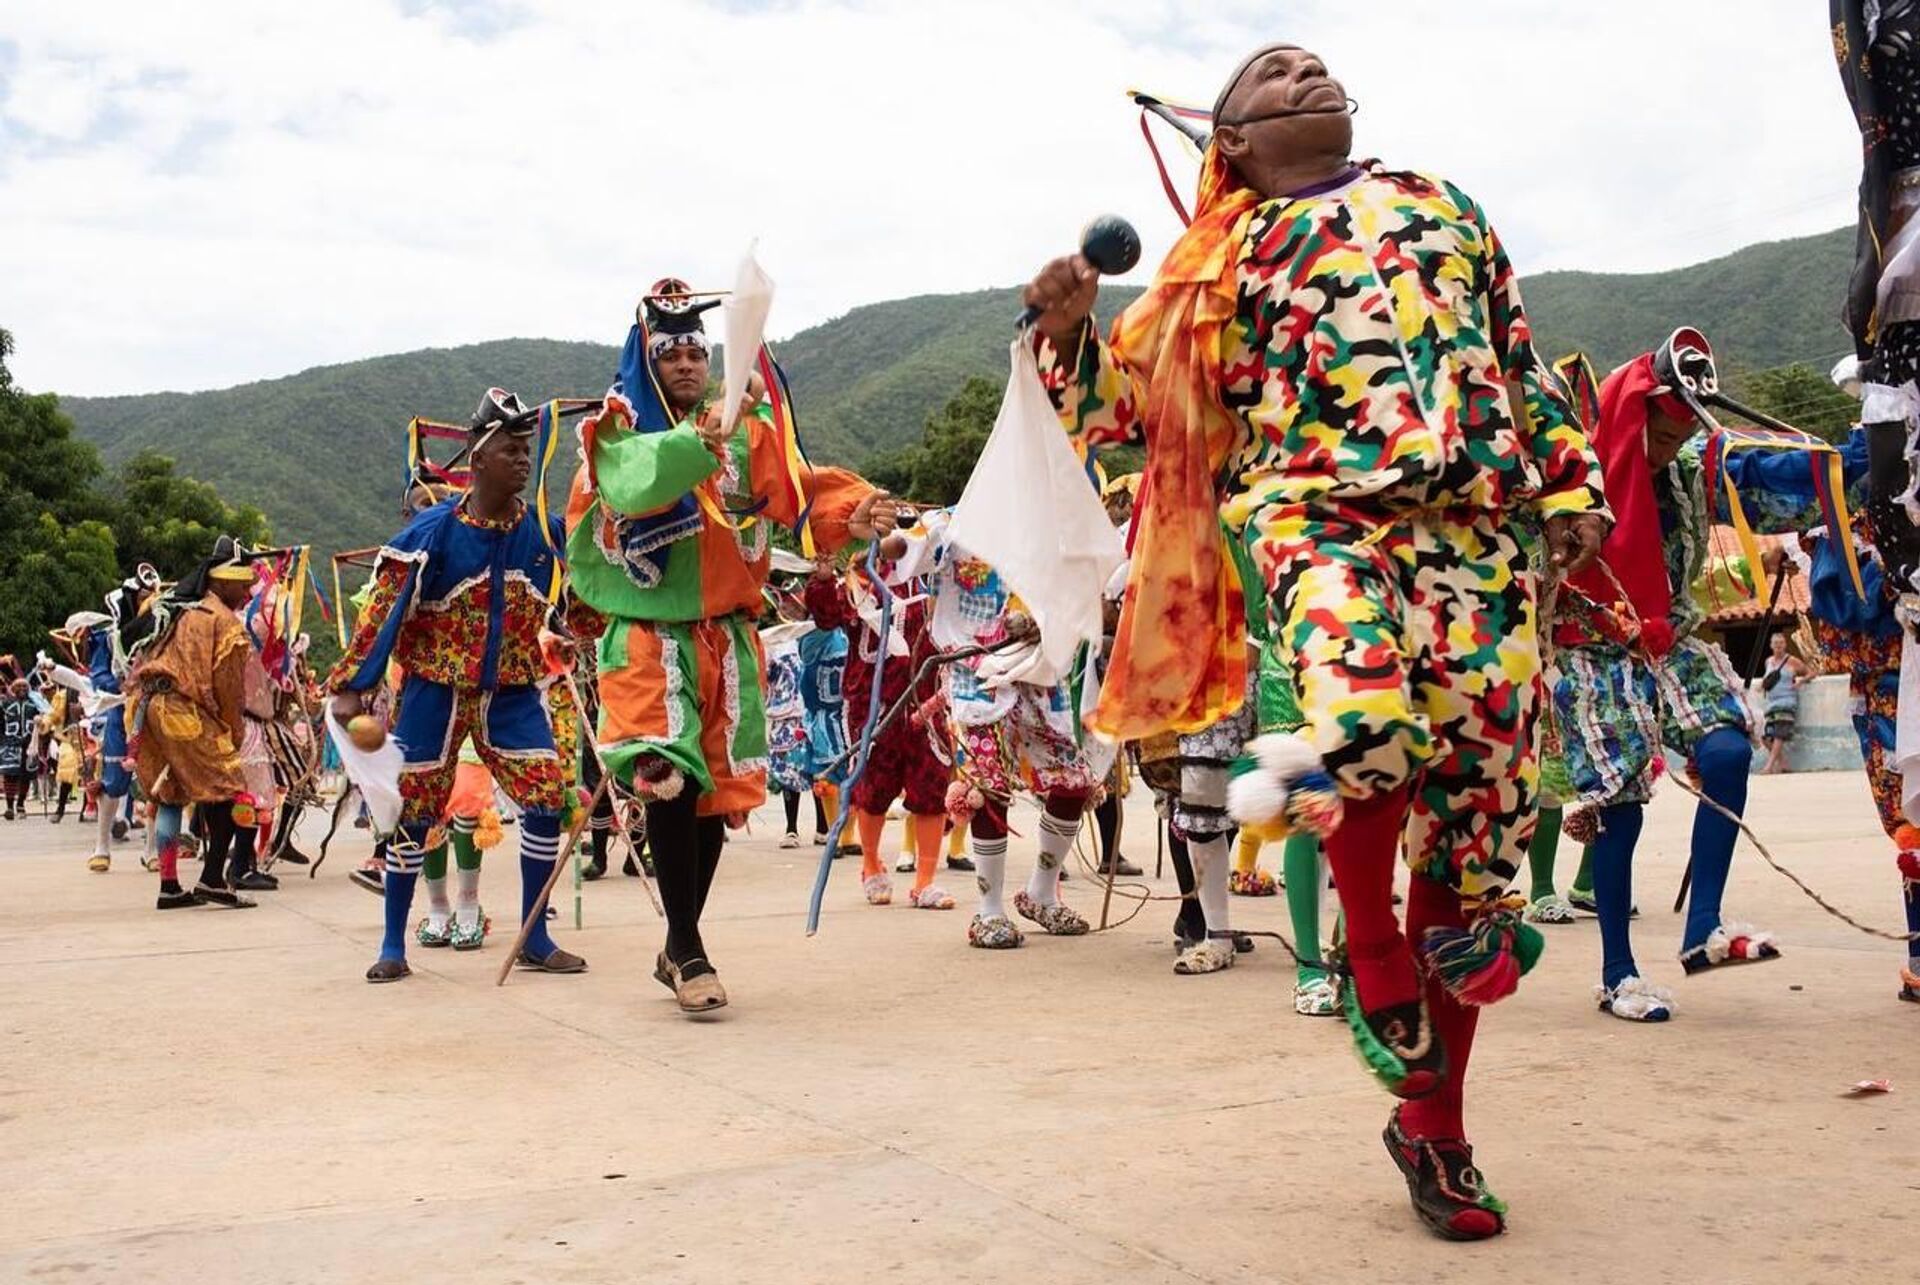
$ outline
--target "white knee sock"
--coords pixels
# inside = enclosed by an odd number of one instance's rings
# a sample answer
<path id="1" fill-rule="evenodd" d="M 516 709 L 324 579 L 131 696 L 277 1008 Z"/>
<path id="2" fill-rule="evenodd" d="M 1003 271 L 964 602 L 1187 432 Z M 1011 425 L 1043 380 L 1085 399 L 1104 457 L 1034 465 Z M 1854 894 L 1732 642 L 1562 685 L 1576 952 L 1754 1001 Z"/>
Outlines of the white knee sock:
<path id="1" fill-rule="evenodd" d="M 451 910 L 448 894 L 447 880 L 444 876 L 439 879 L 422 878 L 428 901 L 428 918 L 431 928 L 437 931 L 444 930 L 450 916 Z"/>
<path id="2" fill-rule="evenodd" d="M 480 912 L 478 892 L 481 867 L 477 865 L 470 869 L 456 866 L 454 874 L 456 884 L 455 899 L 455 918 L 463 927 L 470 927 L 478 923 Z"/>
<path id="3" fill-rule="evenodd" d="M 1210 935 L 1230 931 L 1228 881 L 1231 861 L 1226 834 L 1218 834 L 1203 841 L 1189 837 L 1188 846 L 1195 876 L 1197 895 Z"/>
<path id="4" fill-rule="evenodd" d="M 1028 896 L 1039 905 L 1054 905 L 1058 899 L 1059 874 L 1080 827 L 1077 819 L 1069 821 L 1043 811 L 1039 826 L 1039 856 L 1027 888 Z"/>
<path id="5" fill-rule="evenodd" d="M 103 795 L 97 800 L 96 834 L 93 856 L 111 856 L 111 831 L 116 812 L 115 805 L 118 801 Z"/>
<path id="6" fill-rule="evenodd" d="M 980 901 L 977 913 L 983 918 L 1006 917 L 1006 910 L 1003 901 L 1008 840 L 1005 835 L 987 840 L 976 835 L 971 838 L 971 851 L 977 870 L 977 882 L 980 893 Z"/>

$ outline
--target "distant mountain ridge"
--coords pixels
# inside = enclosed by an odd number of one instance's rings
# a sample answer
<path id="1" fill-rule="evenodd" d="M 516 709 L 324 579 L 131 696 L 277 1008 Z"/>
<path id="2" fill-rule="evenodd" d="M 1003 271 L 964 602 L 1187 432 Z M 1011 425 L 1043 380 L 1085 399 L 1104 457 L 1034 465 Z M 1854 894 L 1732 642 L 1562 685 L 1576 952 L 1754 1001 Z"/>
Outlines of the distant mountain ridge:
<path id="1" fill-rule="evenodd" d="M 215 484 L 230 501 L 256 504 L 269 515 L 278 538 L 307 540 L 327 551 L 376 543 L 394 528 L 403 474 L 405 423 L 413 415 L 463 420 L 488 385 L 503 385 L 529 397 L 597 394 L 609 384 L 619 354 L 614 345 L 534 339 L 504 340 L 376 357 L 210 392 L 63 398 L 62 406 L 113 463 L 148 447 L 175 457 L 187 473 Z M 1677 323 L 1696 324 L 1711 338 L 1727 367 L 1757 369 L 1836 355 L 1850 346 L 1837 312 L 1854 248 L 1851 228 L 1816 236 L 1754 245 L 1713 261 L 1665 272 L 1633 275 L 1559 271 L 1524 279 L 1523 289 L 1540 351 L 1549 356 L 1581 347 L 1601 371 L 1655 344 Z M 908 298 L 865 305 L 775 345 L 791 380 L 809 452 L 816 461 L 853 464 L 918 440 L 924 419 L 974 375 L 1002 381 L 1018 288 Z M 1098 315 L 1109 318 L 1139 293 L 1136 287 L 1102 291 Z"/>

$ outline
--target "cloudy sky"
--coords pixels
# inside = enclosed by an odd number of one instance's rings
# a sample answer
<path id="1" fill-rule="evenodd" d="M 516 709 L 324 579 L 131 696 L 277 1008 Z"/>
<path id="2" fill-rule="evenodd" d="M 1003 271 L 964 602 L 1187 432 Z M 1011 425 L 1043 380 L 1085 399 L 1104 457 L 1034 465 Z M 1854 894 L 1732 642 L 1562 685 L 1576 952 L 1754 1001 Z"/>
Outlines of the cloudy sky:
<path id="1" fill-rule="evenodd" d="M 1850 222 L 1858 155 L 1819 5 L 1802 0 L 1484 0 L 1468 6 L 1401 0 L 971 0 L 953 5 L 887 0 L 194 0 L 0 0 L 0 324 L 16 334 L 15 376 L 28 387 L 86 394 L 217 387 L 363 356 L 514 335 L 619 340 L 640 290 L 670 270 L 703 285 L 723 285 L 752 237 L 779 289 L 770 331 L 784 335 L 868 301 L 1016 282 L 1068 247 L 1088 215 L 1115 209 L 1139 223 L 1153 263 L 1176 229 L 1122 91 L 1135 85 L 1204 104 L 1250 46 L 1281 37 L 1320 50 L 1360 104 L 1358 150 L 1450 175 L 1486 205 L 1522 269 L 1656 270 Z M 1183 182 L 1194 167 L 1176 148 L 1170 158 Z"/>

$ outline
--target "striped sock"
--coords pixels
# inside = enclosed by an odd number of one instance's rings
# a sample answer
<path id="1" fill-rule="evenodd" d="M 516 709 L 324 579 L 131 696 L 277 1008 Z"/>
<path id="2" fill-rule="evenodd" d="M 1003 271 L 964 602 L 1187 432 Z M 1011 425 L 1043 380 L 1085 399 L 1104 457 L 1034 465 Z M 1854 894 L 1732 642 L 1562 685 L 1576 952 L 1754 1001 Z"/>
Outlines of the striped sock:
<path id="1" fill-rule="evenodd" d="M 977 886 L 981 896 L 977 914 L 984 918 L 1007 917 L 1003 899 L 1008 842 L 1007 836 L 1003 834 L 990 839 L 974 835 L 971 840 L 972 853 L 977 869 Z"/>
<path id="2" fill-rule="evenodd" d="M 520 850 L 522 889 L 521 915 L 524 921 L 531 914 L 557 858 L 559 845 L 558 815 L 529 813 L 523 817 Z M 558 947 L 549 935 L 543 915 L 532 918 L 524 952 L 533 959 L 543 959 Z"/>
<path id="3" fill-rule="evenodd" d="M 1027 888 L 1028 896 L 1040 906 L 1056 904 L 1060 871 L 1080 829 L 1079 819 L 1068 820 L 1043 812 L 1039 825 L 1039 855 Z"/>

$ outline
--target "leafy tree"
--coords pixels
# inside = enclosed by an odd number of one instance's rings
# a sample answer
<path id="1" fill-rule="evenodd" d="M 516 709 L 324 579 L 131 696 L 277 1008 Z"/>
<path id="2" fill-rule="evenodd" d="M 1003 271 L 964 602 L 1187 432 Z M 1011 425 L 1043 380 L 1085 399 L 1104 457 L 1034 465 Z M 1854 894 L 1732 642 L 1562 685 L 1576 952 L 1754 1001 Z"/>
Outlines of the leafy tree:
<path id="1" fill-rule="evenodd" d="M 108 509 L 91 487 L 102 468 L 95 448 L 75 438 L 73 426 L 52 395 L 29 396 L 14 386 L 5 359 L 13 350 L 12 334 L 0 329 L 0 486 L 0 649 L 28 658 L 46 643 L 46 629 L 73 611 L 98 601 L 117 579 L 112 534 L 103 521 Z"/>
<path id="2" fill-rule="evenodd" d="M 957 502 L 987 441 L 1000 407 L 1002 388 L 991 381 L 977 376 L 968 378 L 957 393 L 941 409 L 927 416 L 920 445 L 913 456 L 911 498 L 919 501 L 946 505 Z"/>
<path id="3" fill-rule="evenodd" d="M 1829 376 L 1808 364 L 1800 363 L 1742 374 L 1733 379 L 1733 397 L 1754 408 L 1835 443 L 1844 440 L 1859 415 L 1859 402 L 1833 384 Z"/>
<path id="4" fill-rule="evenodd" d="M 128 567 L 147 561 L 168 576 L 178 576 L 207 554 L 220 534 L 229 534 L 248 545 L 266 544 L 270 533 L 264 515 L 251 505 L 228 506 L 212 485 L 177 475 L 173 459 L 145 449 L 126 461 L 114 483 L 114 535 L 120 561 Z"/>

